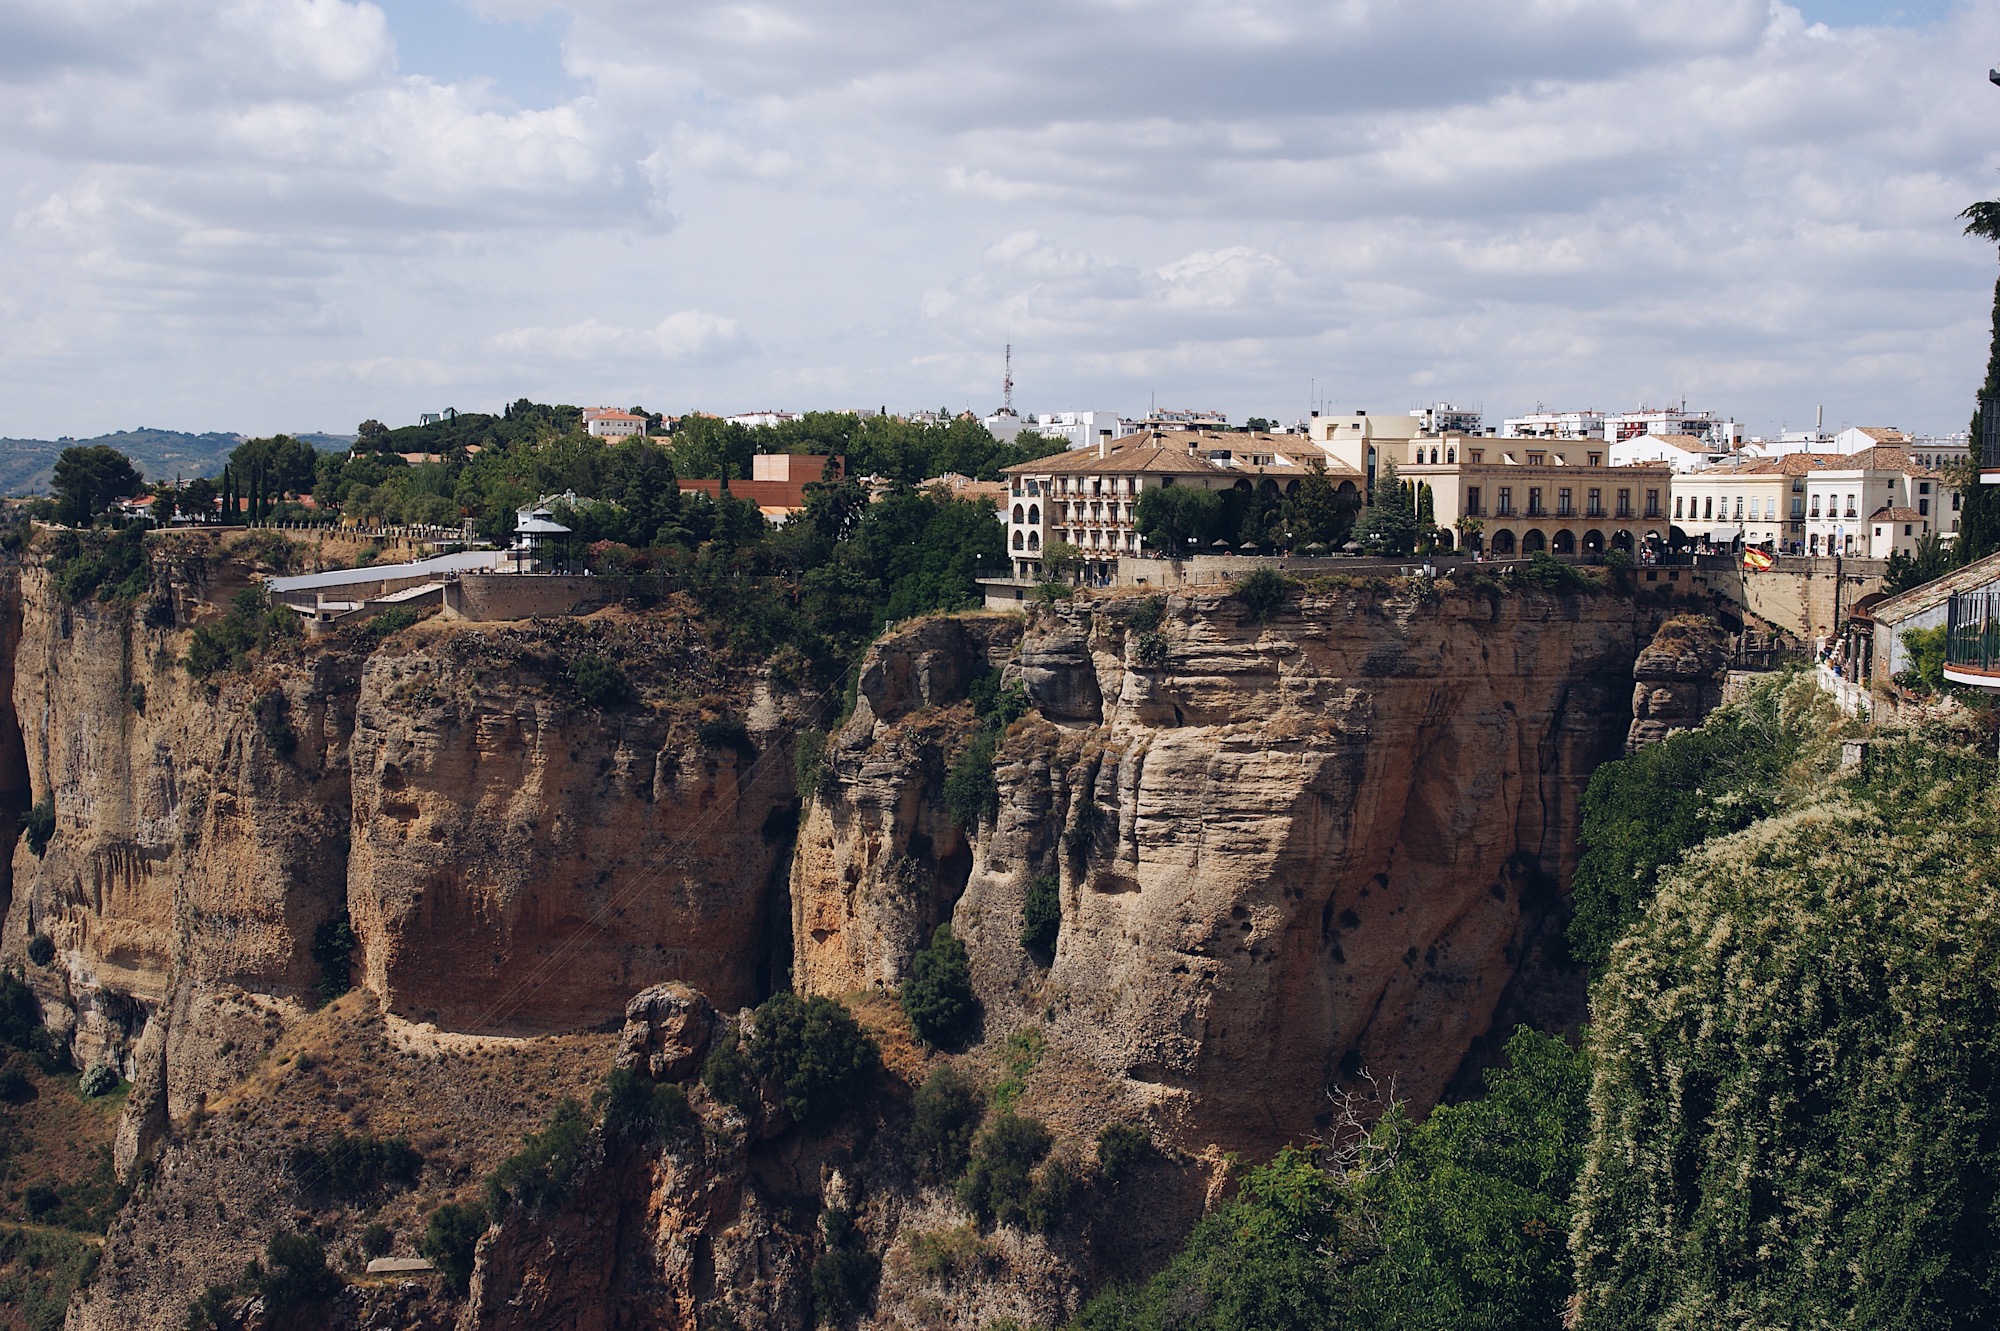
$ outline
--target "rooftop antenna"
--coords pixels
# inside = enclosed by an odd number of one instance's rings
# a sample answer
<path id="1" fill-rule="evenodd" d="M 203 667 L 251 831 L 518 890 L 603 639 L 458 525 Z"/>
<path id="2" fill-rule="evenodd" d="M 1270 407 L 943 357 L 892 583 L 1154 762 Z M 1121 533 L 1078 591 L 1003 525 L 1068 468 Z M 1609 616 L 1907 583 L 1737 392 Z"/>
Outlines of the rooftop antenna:
<path id="1" fill-rule="evenodd" d="M 1003 403 L 1002 414 L 1008 416 L 1014 415 L 1012 403 L 1012 392 L 1014 384 L 1011 375 L 1011 343 L 1005 345 L 1005 366 L 1003 374 Z"/>

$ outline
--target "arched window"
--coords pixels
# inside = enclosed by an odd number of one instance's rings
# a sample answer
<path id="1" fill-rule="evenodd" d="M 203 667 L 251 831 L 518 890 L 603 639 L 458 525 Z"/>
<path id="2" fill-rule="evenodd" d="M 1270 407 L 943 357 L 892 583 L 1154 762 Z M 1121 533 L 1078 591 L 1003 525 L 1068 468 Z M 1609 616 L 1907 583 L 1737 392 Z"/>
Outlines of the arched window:
<path id="1" fill-rule="evenodd" d="M 1022 505 L 1016 504 L 1013 509 L 1012 520 L 1015 524 L 1020 524 L 1024 522 L 1024 510 Z"/>
<path id="2" fill-rule="evenodd" d="M 1028 522 L 1032 525 L 1039 525 L 1041 520 L 1038 505 L 1030 504 L 1028 512 Z"/>
<path id="3" fill-rule="evenodd" d="M 1456 448 L 1446 449 L 1446 463 L 1455 463 L 1456 457 Z"/>
<path id="4" fill-rule="evenodd" d="M 1040 543 L 1039 532 L 1031 530 L 1028 536 L 1028 548 L 1032 551 L 1039 551 L 1040 547 Z"/>
<path id="5" fill-rule="evenodd" d="M 1017 530 L 1013 535 L 1012 542 L 1012 547 L 1017 551 L 1024 549 L 1024 540 L 1023 533 Z"/>

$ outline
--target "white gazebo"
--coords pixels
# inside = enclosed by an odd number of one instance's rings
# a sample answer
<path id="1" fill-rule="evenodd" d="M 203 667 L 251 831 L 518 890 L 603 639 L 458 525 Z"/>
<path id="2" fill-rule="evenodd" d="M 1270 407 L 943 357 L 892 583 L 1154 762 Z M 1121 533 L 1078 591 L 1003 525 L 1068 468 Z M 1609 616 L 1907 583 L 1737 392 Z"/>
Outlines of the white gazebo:
<path id="1" fill-rule="evenodd" d="M 550 572 L 561 571 L 554 566 L 567 560 L 567 538 L 572 534 L 571 529 L 555 521 L 551 510 L 542 501 L 533 506 L 517 510 L 517 523 L 512 544 L 508 548 L 507 557 L 516 572 Z"/>

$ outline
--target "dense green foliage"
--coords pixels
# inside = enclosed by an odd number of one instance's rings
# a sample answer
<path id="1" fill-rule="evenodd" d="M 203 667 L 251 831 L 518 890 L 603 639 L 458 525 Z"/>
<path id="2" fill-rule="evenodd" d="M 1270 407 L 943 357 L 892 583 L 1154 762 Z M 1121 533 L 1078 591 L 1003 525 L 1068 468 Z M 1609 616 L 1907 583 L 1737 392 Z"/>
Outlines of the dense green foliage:
<path id="1" fill-rule="evenodd" d="M 1950 687 L 1943 673 L 1947 652 L 1948 625 L 1939 625 L 1933 628 L 1906 630 L 1900 635 L 1910 663 L 1907 669 L 1898 675 L 1897 682 L 1919 693 L 1942 694 Z"/>
<path id="2" fill-rule="evenodd" d="M 38 858 L 44 854 L 48 843 L 55 833 L 55 808 L 52 795 L 45 795 L 22 815 L 22 833 L 29 850 Z"/>
<path id="3" fill-rule="evenodd" d="M 58 532 L 50 548 L 47 567 L 55 589 L 64 602 L 73 605 L 94 599 L 102 603 L 133 602 L 146 593 L 150 579 L 150 563 L 143 526 L 129 525 L 116 531 L 91 530 Z"/>
<path id="4" fill-rule="evenodd" d="M 0 1307 L 18 1315 L 29 1331 L 59 1331 L 64 1326 L 67 1304 L 76 1289 L 89 1280 L 99 1261 L 99 1249 L 86 1237 L 0 1226 Z"/>
<path id="5" fill-rule="evenodd" d="M 967 1167 L 957 1185 L 958 1200 L 982 1225 L 995 1223 L 1017 1227 L 1030 1226 L 1030 1205 L 1035 1201 L 1037 1185 L 1036 1168 L 1049 1154 L 1054 1138 L 1039 1120 L 1004 1109 L 996 1111 L 974 1140 Z"/>
<path id="6" fill-rule="evenodd" d="M 137 495 L 141 489 L 141 477 L 125 454 L 108 445 L 78 445 L 64 450 L 54 464 L 55 520 L 71 527 L 86 527 L 117 500 Z"/>
<path id="7" fill-rule="evenodd" d="M 1824 733 L 1833 709 L 1809 678 L 1796 675 L 1765 685 L 1710 716 L 1704 726 L 1677 733 L 1626 758 L 1600 767 L 1592 776 L 1582 803 L 1579 837 L 1581 853 L 1573 881 L 1574 918 L 1568 931 L 1573 955 L 1594 970 L 1603 968 L 1615 943 L 1650 901 L 1661 872 L 1709 837 L 1737 830 L 1776 810 L 1784 793 L 1787 772 L 1811 737 Z"/>
<path id="8" fill-rule="evenodd" d="M 816 1324 L 842 1325 L 866 1308 L 880 1277 L 880 1260 L 867 1250 L 849 1212 L 836 1208 L 824 1212 L 820 1221 L 825 1250 L 812 1266 L 810 1280 Z"/>
<path id="9" fill-rule="evenodd" d="M 385 1185 L 408 1187 L 417 1182 L 424 1160 L 402 1134 L 380 1139 L 371 1132 L 349 1133 L 337 1131 L 327 1137 L 294 1145 L 288 1158 L 292 1177 L 303 1190 L 338 1197 L 361 1197 Z"/>
<path id="10" fill-rule="evenodd" d="M 2000 922 L 1994 913 L 1993 868 L 2000 850 L 1990 738 L 1937 731 L 1873 742 L 1866 777 L 1828 778 L 1811 801 L 1701 848 L 1668 874 L 1594 992 L 1595 1118 L 1574 1226 L 1583 1324 L 1587 1331 L 1684 1326 L 1988 1327 L 2000 1314 L 2000 1088 L 1992 1072 L 2000 1063 Z"/>
<path id="11" fill-rule="evenodd" d="M 1146 1285 L 1104 1292 L 1086 1308 L 1076 1325 L 1089 1331 L 1280 1331 L 1351 1327 L 1387 1331 L 1476 1328 L 1482 1331 L 1556 1331 L 1570 1288 L 1567 1240 L 1569 1203 L 1588 1122 L 1586 1061 L 1580 1052 L 1523 1028 L 1508 1042 L 1509 1067 L 1488 1072 L 1488 1098 L 1440 1109 L 1416 1126 L 1393 1107 L 1341 1167 L 1292 1148 L 1247 1175 L 1238 1196 L 1198 1225 L 1182 1252 Z"/>
<path id="12" fill-rule="evenodd" d="M 901 986 L 900 1003 L 920 1041 L 932 1047 L 950 1045 L 963 1036 L 977 1012 L 977 1002 L 971 983 L 968 957 L 963 943 L 954 936 L 949 924 L 940 924 L 934 932 L 929 944 L 914 955 L 910 973 Z"/>
<path id="13" fill-rule="evenodd" d="M 204 679 L 223 670 L 244 670 L 252 654 L 277 643 L 298 638 L 302 632 L 297 614 L 288 609 L 271 606 L 261 590 L 248 587 L 233 598 L 229 611 L 217 621 L 195 627 L 183 665 L 194 678 Z"/>
<path id="14" fill-rule="evenodd" d="M 832 1121 L 860 1102 L 879 1065 L 879 1051 L 842 1003 L 824 996 L 801 999 L 791 992 L 779 992 L 754 1009 L 748 1034 L 727 1033 L 703 1068 L 702 1082 L 716 1098 L 751 1115 L 757 1110 L 759 1082 L 774 1090 L 793 1122 L 812 1128 Z"/>
<path id="15" fill-rule="evenodd" d="M 257 1290 L 268 1312 L 280 1313 L 325 1301 L 338 1292 L 342 1284 L 340 1277 L 327 1267 L 322 1242 L 313 1234 L 279 1234 L 268 1239 L 263 1270 L 257 1282 Z"/>
<path id="16" fill-rule="evenodd" d="M 1022 946 L 1043 965 L 1051 964 L 1059 936 L 1062 919 L 1059 878 L 1053 874 L 1039 874 L 1031 880 L 1024 896 Z"/>
<path id="17" fill-rule="evenodd" d="M 314 995 L 322 1006 L 352 989 L 352 954 L 358 942 L 344 906 L 316 927 L 310 953 L 321 972 Z"/>
<path id="18" fill-rule="evenodd" d="M 589 1147 L 591 1124 L 576 1101 L 566 1098 L 559 1101 L 542 1131 L 524 1137 L 522 1149 L 502 1161 L 487 1181 L 487 1200 L 493 1212 L 504 1211 L 508 1205 L 553 1206 L 564 1200 Z"/>
<path id="19" fill-rule="evenodd" d="M 922 1183 L 953 1183 L 962 1175 L 969 1160 L 973 1138 L 985 1115 L 986 1099 L 979 1086 L 949 1063 L 940 1065 L 912 1095 L 910 1124 L 905 1143 L 912 1172 Z"/>
<path id="20" fill-rule="evenodd" d="M 608 710 L 621 706 L 632 698 L 632 688 L 617 662 L 592 654 L 585 654 L 577 659 L 571 668 L 578 694 L 587 705 L 600 710 Z"/>
<path id="21" fill-rule="evenodd" d="M 419 1246 L 420 1253 L 434 1264 L 453 1293 L 462 1297 L 466 1293 L 473 1268 L 476 1245 L 490 1224 L 488 1214 L 482 1203 L 476 1202 L 447 1204 L 430 1213 Z"/>
<path id="22" fill-rule="evenodd" d="M 1096 1140 L 1098 1175 L 1104 1186 L 1115 1187 L 1134 1171 L 1152 1152 L 1151 1138 L 1143 1127 L 1125 1123 L 1108 1123 L 1100 1131 Z"/>
<path id="23" fill-rule="evenodd" d="M 943 787 L 943 797 L 957 824 L 969 832 L 975 831 L 982 819 L 991 819 L 998 811 L 998 788 L 995 765 L 999 747 L 1008 727 L 1029 709 L 1025 694 L 1019 683 L 1000 688 L 998 671 L 988 668 L 970 682 L 967 691 L 978 721 L 977 728 L 950 764 Z"/>
<path id="24" fill-rule="evenodd" d="M 1252 622 L 1263 623 L 1275 616 L 1292 589 L 1291 581 L 1270 567 L 1260 567 L 1235 582 L 1231 594 L 1241 603 Z"/>
<path id="25" fill-rule="evenodd" d="M 634 1071 L 622 1067 L 613 1069 L 597 1099 L 603 1110 L 605 1131 L 609 1135 L 637 1142 L 673 1137 L 695 1125 L 697 1117 L 683 1088 L 670 1082 L 656 1082 Z"/>
<path id="26" fill-rule="evenodd" d="M 1354 527 L 1353 538 L 1367 553 L 1390 556 L 1409 555 L 1415 548 L 1420 535 L 1417 519 L 1415 496 L 1410 486 L 1399 480 L 1393 460 L 1382 464 L 1372 492 Z"/>
<path id="27" fill-rule="evenodd" d="M 1888 595 L 1895 595 L 1930 581 L 1950 571 L 1957 566 L 1958 561 L 1951 545 L 1945 542 L 1934 532 L 1927 532 L 1920 540 L 1914 554 L 1906 554 L 1900 550 L 1891 553 L 1884 571 L 1882 591 Z"/>

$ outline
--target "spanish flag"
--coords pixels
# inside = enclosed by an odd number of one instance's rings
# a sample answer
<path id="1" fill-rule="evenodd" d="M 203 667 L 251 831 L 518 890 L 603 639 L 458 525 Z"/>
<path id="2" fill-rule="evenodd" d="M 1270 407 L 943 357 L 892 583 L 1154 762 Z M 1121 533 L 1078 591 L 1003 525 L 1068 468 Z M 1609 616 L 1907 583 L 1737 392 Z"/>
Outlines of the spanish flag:
<path id="1" fill-rule="evenodd" d="M 1751 548 L 1745 551 L 1742 560 L 1744 568 L 1755 571 L 1768 571 L 1773 567 L 1774 561 L 1771 555 L 1759 549 Z"/>

